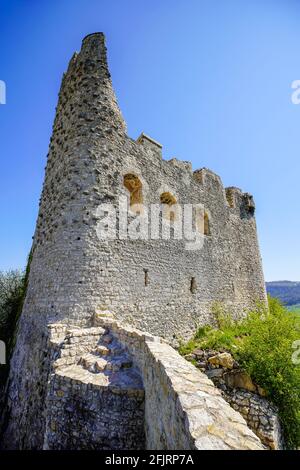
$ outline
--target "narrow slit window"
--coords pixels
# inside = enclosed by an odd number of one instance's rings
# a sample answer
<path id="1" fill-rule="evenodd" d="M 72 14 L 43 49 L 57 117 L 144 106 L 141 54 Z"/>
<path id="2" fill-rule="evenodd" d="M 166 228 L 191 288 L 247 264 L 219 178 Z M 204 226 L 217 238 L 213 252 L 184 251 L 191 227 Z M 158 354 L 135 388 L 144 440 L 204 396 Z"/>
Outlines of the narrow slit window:
<path id="1" fill-rule="evenodd" d="M 196 282 L 196 278 L 194 277 L 191 278 L 190 286 L 190 290 L 193 295 L 196 291 L 197 287 Z"/>
<path id="2" fill-rule="evenodd" d="M 144 283 L 145 287 L 147 287 L 149 282 L 149 278 L 148 269 L 144 269 Z"/>

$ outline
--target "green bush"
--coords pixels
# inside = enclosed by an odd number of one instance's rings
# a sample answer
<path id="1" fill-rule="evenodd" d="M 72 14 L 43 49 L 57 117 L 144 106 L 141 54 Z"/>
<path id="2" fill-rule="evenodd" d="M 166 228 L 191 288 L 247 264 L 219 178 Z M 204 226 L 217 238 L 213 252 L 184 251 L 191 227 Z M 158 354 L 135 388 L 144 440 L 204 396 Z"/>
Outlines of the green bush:
<path id="1" fill-rule="evenodd" d="M 286 445 L 290 448 L 297 448 L 300 444 L 300 366 L 292 363 L 293 342 L 300 339 L 299 325 L 293 316 L 275 299 L 269 298 L 269 311 L 261 309 L 251 313 L 245 323 L 247 327 L 247 333 L 240 345 L 237 352 L 239 362 L 256 382 L 265 389 L 271 400 L 278 406 L 280 415 L 284 428 Z"/>
<path id="2" fill-rule="evenodd" d="M 201 327 L 197 332 L 194 338 L 184 345 L 180 346 L 179 350 L 181 354 L 189 354 L 196 348 L 207 349 L 226 350 L 230 351 L 243 368 L 248 372 L 254 381 L 264 388 L 269 398 L 278 408 L 284 431 L 286 445 L 290 448 L 297 448 L 300 444 L 300 366 L 293 364 L 292 355 L 294 351 L 293 342 L 300 339 L 300 327 L 299 320 L 282 306 L 278 300 L 269 297 L 269 308 L 260 305 L 244 319 L 239 321 L 234 321 L 230 315 L 223 312 L 221 308 L 215 308 L 215 315 L 217 328 L 207 327 Z"/>
<path id="3" fill-rule="evenodd" d="M 16 329 L 19 317 L 21 313 L 26 293 L 31 259 L 31 253 L 29 254 L 27 266 L 25 272 L 14 270 L 6 272 L 0 272 L 0 340 L 4 341 L 6 348 L 6 364 L 0 366 L 0 390 L 4 385 L 8 376 L 10 359 L 13 351 L 16 339 Z"/>
<path id="4" fill-rule="evenodd" d="M 0 339 L 5 342 L 6 347 L 7 365 L 0 365 L 0 386 L 3 385 L 8 372 L 8 364 L 14 345 L 14 334 L 16 325 L 20 312 L 24 294 L 24 274 L 19 271 L 10 271 L 6 272 L 0 272 Z"/>

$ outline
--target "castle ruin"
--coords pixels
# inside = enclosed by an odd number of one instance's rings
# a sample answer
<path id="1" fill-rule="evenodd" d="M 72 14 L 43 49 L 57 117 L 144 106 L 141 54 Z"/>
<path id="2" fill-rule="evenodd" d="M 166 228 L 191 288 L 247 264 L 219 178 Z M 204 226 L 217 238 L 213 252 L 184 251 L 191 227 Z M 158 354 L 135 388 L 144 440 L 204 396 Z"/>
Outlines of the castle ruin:
<path id="1" fill-rule="evenodd" d="M 63 78 L 50 145 L 43 189 L 33 244 L 27 295 L 20 320 L 16 347 L 11 363 L 11 372 L 8 385 L 8 399 L 2 443 L 2 447 L 23 449 L 62 448 L 159 448 L 261 448 L 261 442 L 247 427 L 243 419 L 223 399 L 207 378 L 184 360 L 167 343 L 189 338 L 198 326 L 214 322 L 213 313 L 214 304 L 220 303 L 235 316 L 241 315 L 257 301 L 265 302 L 266 296 L 254 214 L 255 208 L 252 196 L 234 187 L 224 188 L 218 175 L 205 168 L 193 171 L 190 162 L 162 159 L 162 145 L 143 133 L 136 141 L 126 135 L 126 127 L 115 97 L 108 68 L 103 33 L 95 33 L 84 38 L 80 52 L 74 54 Z M 118 207 L 120 198 L 128 200 L 128 207 L 162 205 L 170 208 L 169 225 L 175 220 L 177 205 L 203 205 L 202 226 L 200 230 L 201 250 L 187 249 L 185 239 L 141 238 L 100 239 L 98 233 L 99 205 L 108 204 Z M 229 432 L 220 434 L 225 418 Z M 191 404 L 192 396 L 197 403 L 198 415 Z M 204 396 L 194 394 L 201 389 Z M 190 382 L 185 378 L 194 375 Z M 173 431 L 168 433 L 171 422 Z"/>

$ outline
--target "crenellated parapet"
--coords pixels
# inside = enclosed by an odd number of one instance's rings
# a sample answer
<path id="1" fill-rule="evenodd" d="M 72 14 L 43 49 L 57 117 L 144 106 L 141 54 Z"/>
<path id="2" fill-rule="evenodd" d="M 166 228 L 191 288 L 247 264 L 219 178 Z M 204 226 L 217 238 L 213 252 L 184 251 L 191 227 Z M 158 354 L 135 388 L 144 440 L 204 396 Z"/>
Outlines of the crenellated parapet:
<path id="1" fill-rule="evenodd" d="M 240 212 L 241 217 L 252 217 L 255 212 L 255 205 L 253 197 L 251 194 L 242 192 L 241 189 L 234 187 L 227 187 L 225 190 L 227 202 L 230 208 Z"/>

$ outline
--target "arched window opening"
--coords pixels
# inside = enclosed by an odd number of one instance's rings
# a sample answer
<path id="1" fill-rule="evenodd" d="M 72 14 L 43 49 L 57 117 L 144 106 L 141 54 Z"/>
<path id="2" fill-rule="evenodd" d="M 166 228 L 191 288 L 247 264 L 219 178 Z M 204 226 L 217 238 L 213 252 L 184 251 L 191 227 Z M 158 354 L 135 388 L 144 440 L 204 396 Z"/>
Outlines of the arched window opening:
<path id="1" fill-rule="evenodd" d="M 196 225 L 198 232 L 206 236 L 212 235 L 211 234 L 210 225 L 210 221 L 209 216 L 207 212 L 201 210 L 196 216 Z"/>
<path id="2" fill-rule="evenodd" d="M 136 175 L 132 174 L 126 174 L 124 177 L 124 185 L 129 192 L 130 194 L 130 207 L 133 208 L 133 206 L 139 205 L 143 204 L 143 199 L 142 184 L 140 180 Z"/>
<path id="3" fill-rule="evenodd" d="M 163 216 L 167 219 L 173 222 L 176 218 L 176 205 L 177 201 L 175 197 L 169 192 L 165 192 L 160 195 L 160 203 L 164 205 Z"/>

